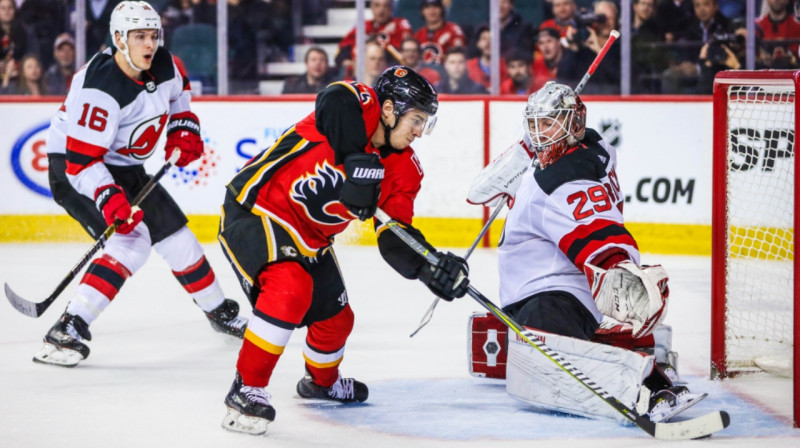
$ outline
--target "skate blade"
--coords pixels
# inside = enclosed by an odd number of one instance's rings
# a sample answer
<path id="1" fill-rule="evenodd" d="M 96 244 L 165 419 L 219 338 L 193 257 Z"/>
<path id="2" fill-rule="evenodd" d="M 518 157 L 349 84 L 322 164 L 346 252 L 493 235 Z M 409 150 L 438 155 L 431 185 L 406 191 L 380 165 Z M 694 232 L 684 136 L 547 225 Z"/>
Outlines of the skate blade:
<path id="1" fill-rule="evenodd" d="M 228 431 L 245 433 L 255 435 L 262 435 L 267 432 L 267 427 L 270 422 L 266 419 L 244 415 L 237 411 L 229 407 L 221 425 L 221 426 Z"/>
<path id="2" fill-rule="evenodd" d="M 676 407 L 668 414 L 659 421 L 662 422 L 667 422 L 672 418 L 683 412 L 693 406 L 707 397 L 708 395 L 707 393 L 703 393 L 695 398 L 681 405 Z"/>
<path id="3" fill-rule="evenodd" d="M 43 347 L 33 356 L 33 362 L 64 367 L 74 367 L 85 358 L 77 351 L 70 349 L 59 347 L 47 342 L 45 342 Z"/>

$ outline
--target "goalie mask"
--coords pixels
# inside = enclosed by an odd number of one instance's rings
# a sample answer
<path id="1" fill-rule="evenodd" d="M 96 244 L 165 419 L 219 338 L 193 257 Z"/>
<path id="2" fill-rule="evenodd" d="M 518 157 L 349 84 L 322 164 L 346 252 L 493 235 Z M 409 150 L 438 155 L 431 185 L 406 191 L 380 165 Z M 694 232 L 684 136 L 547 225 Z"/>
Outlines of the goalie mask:
<path id="1" fill-rule="evenodd" d="M 576 146 L 585 135 L 585 121 L 586 109 L 584 104 L 570 87 L 550 81 L 545 84 L 542 88 L 530 95 L 524 113 L 524 129 L 528 132 L 538 160 L 539 167 L 543 169 L 555 162 L 569 149 Z"/>
<path id="2" fill-rule="evenodd" d="M 131 59 L 128 46 L 128 34 L 130 30 L 150 29 L 154 29 L 158 31 L 158 45 L 163 46 L 163 33 L 160 16 L 150 4 L 144 1 L 122 1 L 112 10 L 109 29 L 113 44 L 125 57 L 130 66 L 139 72 L 143 70 L 136 66 Z M 124 49 L 117 45 L 115 37 L 115 33 L 119 33 L 121 41 L 125 44 Z"/>
<path id="3" fill-rule="evenodd" d="M 394 106 L 394 114 L 397 119 L 393 128 L 383 123 L 386 134 L 386 142 L 390 141 L 389 137 L 390 133 L 397 125 L 401 116 L 411 109 L 416 109 L 430 116 L 423 129 L 423 134 L 429 135 L 435 126 L 438 107 L 438 94 L 432 85 L 423 77 L 410 68 L 402 66 L 394 66 L 385 70 L 376 81 L 373 88 L 381 105 L 387 100 L 391 100 Z"/>

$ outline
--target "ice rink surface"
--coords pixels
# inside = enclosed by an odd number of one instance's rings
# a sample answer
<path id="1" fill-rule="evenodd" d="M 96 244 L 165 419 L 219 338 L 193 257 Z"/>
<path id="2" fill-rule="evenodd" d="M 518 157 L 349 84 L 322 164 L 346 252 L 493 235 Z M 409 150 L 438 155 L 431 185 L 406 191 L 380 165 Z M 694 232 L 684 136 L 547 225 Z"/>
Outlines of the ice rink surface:
<path id="1" fill-rule="evenodd" d="M 213 332 L 205 318 L 154 251 L 146 266 L 127 282 L 121 293 L 92 326 L 91 356 L 74 369 L 38 365 L 30 360 L 45 333 L 61 314 L 77 284 L 77 279 L 41 318 L 33 319 L 19 314 L 2 298 L 0 315 L 0 447 L 317 447 L 615 447 L 641 447 L 644 443 L 674 446 L 741 447 L 800 447 L 800 429 L 790 428 L 789 381 L 760 377 L 721 382 L 709 382 L 710 262 L 708 258 L 644 255 L 644 263 L 662 263 L 670 274 L 671 304 L 666 322 L 674 327 L 674 348 L 680 353 L 680 370 L 694 391 L 709 391 L 710 397 L 683 415 L 696 416 L 720 408 L 730 412 L 732 426 L 703 441 L 657 442 L 636 428 L 609 422 L 542 413 L 507 396 L 502 382 L 470 377 L 467 370 L 466 329 L 468 316 L 481 307 L 468 297 L 438 306 L 432 321 L 413 338 L 409 337 L 433 299 L 422 283 L 403 279 L 382 261 L 376 247 L 338 246 L 337 251 L 356 319 L 341 368 L 343 374 L 364 381 L 370 388 L 370 398 L 364 405 L 344 406 L 301 400 L 294 389 L 303 372 L 301 345 L 306 330 L 296 330 L 268 386 L 278 416 L 263 438 L 230 433 L 219 427 L 225 411 L 223 400 L 231 384 L 240 343 Z M 40 302 L 50 293 L 89 246 L 85 244 L 0 244 L 0 281 L 8 282 L 19 295 Z M 472 283 L 489 298 L 497 299 L 496 251 L 482 248 L 474 253 L 470 261 Z M 217 245 L 205 245 L 208 257 L 228 295 L 250 310 L 231 270 Z"/>

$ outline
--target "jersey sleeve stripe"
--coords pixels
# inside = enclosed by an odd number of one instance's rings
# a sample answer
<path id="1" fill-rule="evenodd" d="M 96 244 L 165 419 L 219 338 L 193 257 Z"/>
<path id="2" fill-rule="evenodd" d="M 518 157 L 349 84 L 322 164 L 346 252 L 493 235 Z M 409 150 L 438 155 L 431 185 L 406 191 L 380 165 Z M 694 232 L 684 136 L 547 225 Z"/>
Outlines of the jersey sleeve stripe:
<path id="1" fill-rule="evenodd" d="M 559 247 L 576 266 L 581 270 L 589 256 L 606 246 L 611 244 L 618 245 L 627 245 L 638 249 L 635 240 L 625 227 L 615 222 L 603 220 L 599 220 L 589 224 L 578 228 L 573 232 L 564 236 L 559 243 Z"/>

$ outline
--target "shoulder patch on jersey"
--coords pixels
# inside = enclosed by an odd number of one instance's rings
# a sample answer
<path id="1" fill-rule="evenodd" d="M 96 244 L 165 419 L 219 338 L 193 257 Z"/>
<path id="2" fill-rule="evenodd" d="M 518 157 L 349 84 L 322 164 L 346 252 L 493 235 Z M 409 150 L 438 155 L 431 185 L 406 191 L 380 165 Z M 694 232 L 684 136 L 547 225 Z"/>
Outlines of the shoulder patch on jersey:
<path id="1" fill-rule="evenodd" d="M 577 180 L 587 180 L 598 181 L 605 177 L 610 157 L 609 153 L 599 144 L 600 136 L 594 131 L 587 128 L 587 135 L 591 138 L 582 140 L 581 147 L 563 156 L 557 161 L 543 170 L 537 167 L 534 172 L 534 178 L 541 189 L 549 195 L 562 185 Z"/>

